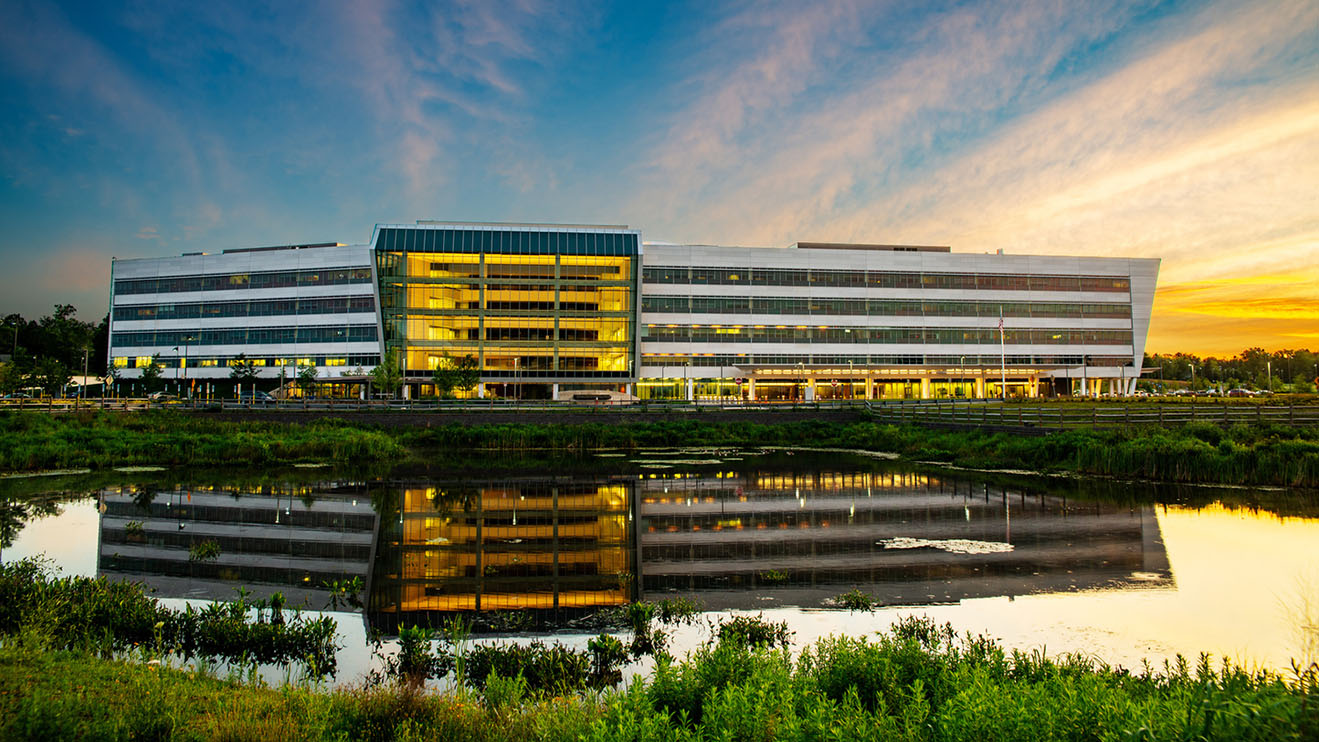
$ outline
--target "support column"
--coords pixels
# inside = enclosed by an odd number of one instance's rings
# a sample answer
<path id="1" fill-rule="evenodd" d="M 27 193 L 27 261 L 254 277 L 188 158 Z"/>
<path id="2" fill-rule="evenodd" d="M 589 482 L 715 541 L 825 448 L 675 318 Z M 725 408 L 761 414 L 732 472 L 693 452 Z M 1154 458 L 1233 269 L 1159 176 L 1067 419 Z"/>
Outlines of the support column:
<path id="1" fill-rule="evenodd" d="M 552 383 L 552 401 L 558 401 L 559 397 L 560 387 L 559 383 Z"/>
<path id="2" fill-rule="evenodd" d="M 931 398 L 931 385 L 929 377 L 921 377 L 920 382 L 920 397 L 923 401 Z"/>
<path id="3" fill-rule="evenodd" d="M 975 398 L 982 399 L 986 398 L 986 391 L 985 380 L 983 376 L 977 376 L 974 380 L 974 394 Z"/>
<path id="4" fill-rule="evenodd" d="M 805 397 L 804 401 L 816 401 L 816 386 L 815 379 L 809 377 L 805 389 Z"/>
<path id="5" fill-rule="evenodd" d="M 683 381 L 685 381 L 685 393 L 684 399 L 687 401 L 693 401 L 694 379 L 688 378 Z"/>
<path id="6" fill-rule="evenodd" d="M 479 382 L 476 387 L 476 394 L 477 398 L 483 399 L 485 396 L 485 382 Z"/>
<path id="7" fill-rule="evenodd" d="M 873 390 L 873 380 L 868 375 L 862 379 L 865 386 L 865 399 L 869 401 L 874 399 Z"/>
<path id="8" fill-rule="evenodd" d="M 750 377 L 747 381 L 748 387 L 748 401 L 754 402 L 756 399 L 756 380 Z"/>

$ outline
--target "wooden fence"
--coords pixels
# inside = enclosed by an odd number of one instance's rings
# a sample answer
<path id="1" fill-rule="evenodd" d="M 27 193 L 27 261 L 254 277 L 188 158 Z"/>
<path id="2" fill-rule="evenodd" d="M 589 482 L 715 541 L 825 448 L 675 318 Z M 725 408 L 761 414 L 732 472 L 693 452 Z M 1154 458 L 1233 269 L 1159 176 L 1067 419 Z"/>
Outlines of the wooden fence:
<path id="1" fill-rule="evenodd" d="M 1088 405 L 1044 404 L 985 402 L 868 402 L 869 413 L 878 421 L 898 423 L 932 424 L 967 427 L 1071 429 L 1136 425 L 1182 425 L 1192 422 L 1204 422 L 1222 425 L 1272 423 L 1309 426 L 1319 425 L 1319 405 L 1278 405 L 1218 403 L 1195 403 L 1161 404 L 1134 402 L 1117 402 Z"/>

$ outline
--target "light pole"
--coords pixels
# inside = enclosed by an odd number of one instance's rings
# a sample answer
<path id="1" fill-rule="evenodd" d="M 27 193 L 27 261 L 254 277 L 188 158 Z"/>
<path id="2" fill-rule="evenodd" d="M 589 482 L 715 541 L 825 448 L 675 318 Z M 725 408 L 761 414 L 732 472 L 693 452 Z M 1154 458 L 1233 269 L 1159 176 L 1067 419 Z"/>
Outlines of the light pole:
<path id="1" fill-rule="evenodd" d="M 84 395 L 84 389 L 87 378 L 88 358 L 89 348 L 84 345 L 84 355 L 83 374 L 79 384 L 78 405 L 80 405 Z"/>
<path id="2" fill-rule="evenodd" d="M 1268 375 L 1268 388 L 1270 393 L 1272 393 L 1272 385 L 1271 364 L 1271 360 L 1266 362 L 1267 373 Z"/>
<path id="3" fill-rule="evenodd" d="M 194 338 L 191 334 L 184 337 L 184 358 L 183 377 L 185 388 L 187 391 L 187 397 L 191 402 L 192 398 L 191 390 L 188 386 L 188 368 L 189 344 Z"/>

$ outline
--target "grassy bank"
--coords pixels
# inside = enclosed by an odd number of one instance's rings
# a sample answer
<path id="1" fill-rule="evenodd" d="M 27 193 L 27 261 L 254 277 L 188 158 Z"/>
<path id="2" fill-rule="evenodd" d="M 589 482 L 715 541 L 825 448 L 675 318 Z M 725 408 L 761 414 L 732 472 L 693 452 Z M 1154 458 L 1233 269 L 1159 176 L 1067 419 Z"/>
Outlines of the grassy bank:
<path id="1" fill-rule="evenodd" d="M 248 467 L 280 463 L 323 461 L 360 463 L 396 460 L 408 453 L 399 442 L 387 434 L 330 420 L 306 425 L 288 425 L 252 422 L 218 422 L 199 415 L 172 412 L 51 414 L 0 411 L 0 471 L 81 468 L 105 468 L 130 465 L 195 466 L 235 465 Z"/>
<path id="2" fill-rule="evenodd" d="M 904 618 L 873 638 L 826 637 L 794 653 L 788 625 L 742 614 L 708 626 L 708 640 L 682 660 L 666 654 L 667 628 L 694 620 L 696 605 L 682 600 L 631 604 L 625 610 L 631 646 L 607 635 L 595 638 L 586 652 L 537 643 L 472 643 L 460 623 L 437 633 L 414 628 L 401 631 L 398 649 L 357 685 L 333 690 L 309 683 L 270 688 L 259 681 L 252 663 L 284 663 L 321 654 L 311 665 L 326 665 L 326 619 L 281 618 L 272 604 L 250 612 L 218 605 L 199 614 L 167 610 L 135 584 L 80 577 L 55 578 L 32 561 L 0 566 L 0 740 L 78 739 L 537 740 L 961 740 L 1014 739 L 1269 740 L 1312 739 L 1319 730 L 1319 669 L 1296 669 L 1289 677 L 1183 660 L 1134 673 L 1082 657 L 1006 651 L 990 638 L 959 634 L 926 618 Z M 621 688 L 611 667 L 642 656 L 654 657 L 654 668 Z M 238 669 L 221 676 L 213 669 L 172 669 L 180 658 L 228 658 Z M 423 678 L 447 678 L 448 692 L 423 691 Z"/>
<path id="3" fill-rule="evenodd" d="M 532 689 L 520 678 L 488 678 L 482 691 L 422 692 L 397 684 L 333 691 L 304 687 L 269 688 L 206 675 L 46 648 L 35 638 L 7 639 L 0 648 L 0 738 L 20 740 L 76 739 L 539 740 L 984 740 L 988 739 L 1311 740 L 1319 730 L 1319 697 L 1311 676 L 1301 684 L 1233 669 L 1172 665 L 1159 672 L 1130 673 L 1078 658 L 1047 659 L 1037 654 L 1007 653 L 989 639 L 959 638 L 927 622 L 909 621 L 874 639 L 827 638 L 795 655 L 784 649 L 749 645 L 735 635 L 711 642 L 682 661 L 660 661 L 655 671 L 622 689 L 584 695 Z"/>
<path id="4" fill-rule="evenodd" d="M 795 421 L 781 423 L 676 421 L 622 423 L 461 425 L 376 429 L 329 418 L 308 424 L 215 421 L 204 416 L 172 412 L 144 412 L 128 414 L 100 413 L 55 416 L 38 413 L 0 413 L 0 470 L 16 471 L 76 467 L 100 468 L 139 464 L 203 466 L 251 466 L 306 461 L 357 463 L 393 463 L 422 451 L 583 452 L 608 448 L 629 450 L 671 446 L 722 447 L 793 446 L 859 449 L 897 453 L 906 460 L 982 468 L 1106 475 L 1169 482 L 1319 487 L 1319 429 L 1270 424 L 1222 426 L 1202 422 L 1176 427 L 1138 427 L 1057 432 L 1038 437 L 976 431 L 942 431 L 869 422 Z"/>

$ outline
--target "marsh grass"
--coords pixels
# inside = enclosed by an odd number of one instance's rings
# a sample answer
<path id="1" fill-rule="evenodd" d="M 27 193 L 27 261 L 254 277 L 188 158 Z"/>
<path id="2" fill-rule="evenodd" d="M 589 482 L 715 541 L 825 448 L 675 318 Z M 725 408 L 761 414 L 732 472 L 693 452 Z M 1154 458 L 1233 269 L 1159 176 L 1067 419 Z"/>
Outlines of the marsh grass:
<path id="1" fill-rule="evenodd" d="M 551 451 L 576 454 L 605 449 L 632 450 L 672 446 L 730 448 L 777 446 L 819 447 L 890 452 L 909 460 L 982 468 L 1094 474 L 1172 482 L 1319 487 L 1319 429 L 1270 424 L 1221 427 L 1206 422 L 1166 428 L 1152 427 L 1060 431 L 1037 437 L 978 431 L 943 431 L 870 422 L 802 421 L 771 423 L 676 420 L 619 423 L 459 425 L 379 430 L 331 418 L 305 425 L 250 422 L 221 422 L 169 410 L 128 414 L 93 412 L 63 415 L 0 410 L 0 471 L 84 467 L 101 468 L 134 464 L 255 466 L 305 461 L 396 462 L 425 451 L 527 453 Z"/>
<path id="2" fill-rule="evenodd" d="M 310 618 L 296 611 L 285 612 L 282 598 L 277 592 L 270 600 L 250 602 L 243 596 L 236 600 L 174 610 L 145 594 L 140 584 L 97 578 L 56 576 L 45 562 L 27 559 L 0 565 L 0 640 L 28 634 L 39 636 L 52 649 L 85 651 L 108 657 L 129 652 L 148 652 L 158 660 L 203 658 L 222 659 L 244 667 L 250 664 L 294 664 L 303 665 L 311 678 L 334 674 L 336 625 L 331 618 Z"/>
<path id="3" fill-rule="evenodd" d="M 405 684 L 326 690 L 302 685 L 275 689 L 252 683 L 43 647 L 12 638 L 0 643 L 0 737 L 7 739 L 103 739 L 578 740 L 869 740 L 1106 739 L 1305 740 L 1319 732 L 1319 692 L 1314 674 L 1288 682 L 1273 674 L 1180 659 L 1135 673 L 1080 656 L 1047 657 L 1038 652 L 1008 652 L 990 638 L 959 635 L 926 619 L 908 618 L 873 638 L 828 637 L 793 655 L 789 648 L 714 636 L 683 660 L 659 656 L 654 671 L 617 690 L 535 694 L 525 674 L 488 674 L 482 691 L 460 686 L 443 693 L 427 693 Z"/>
<path id="4" fill-rule="evenodd" d="M 130 465 L 205 466 L 240 464 L 246 466 L 312 461 L 362 462 L 398 459 L 407 454 L 405 448 L 387 434 L 328 419 L 305 425 L 247 422 L 222 422 L 174 411 L 148 411 L 136 413 L 87 412 L 55 415 L 30 412 L 0 411 L 0 471 L 23 471 L 80 467 L 101 468 Z"/>

